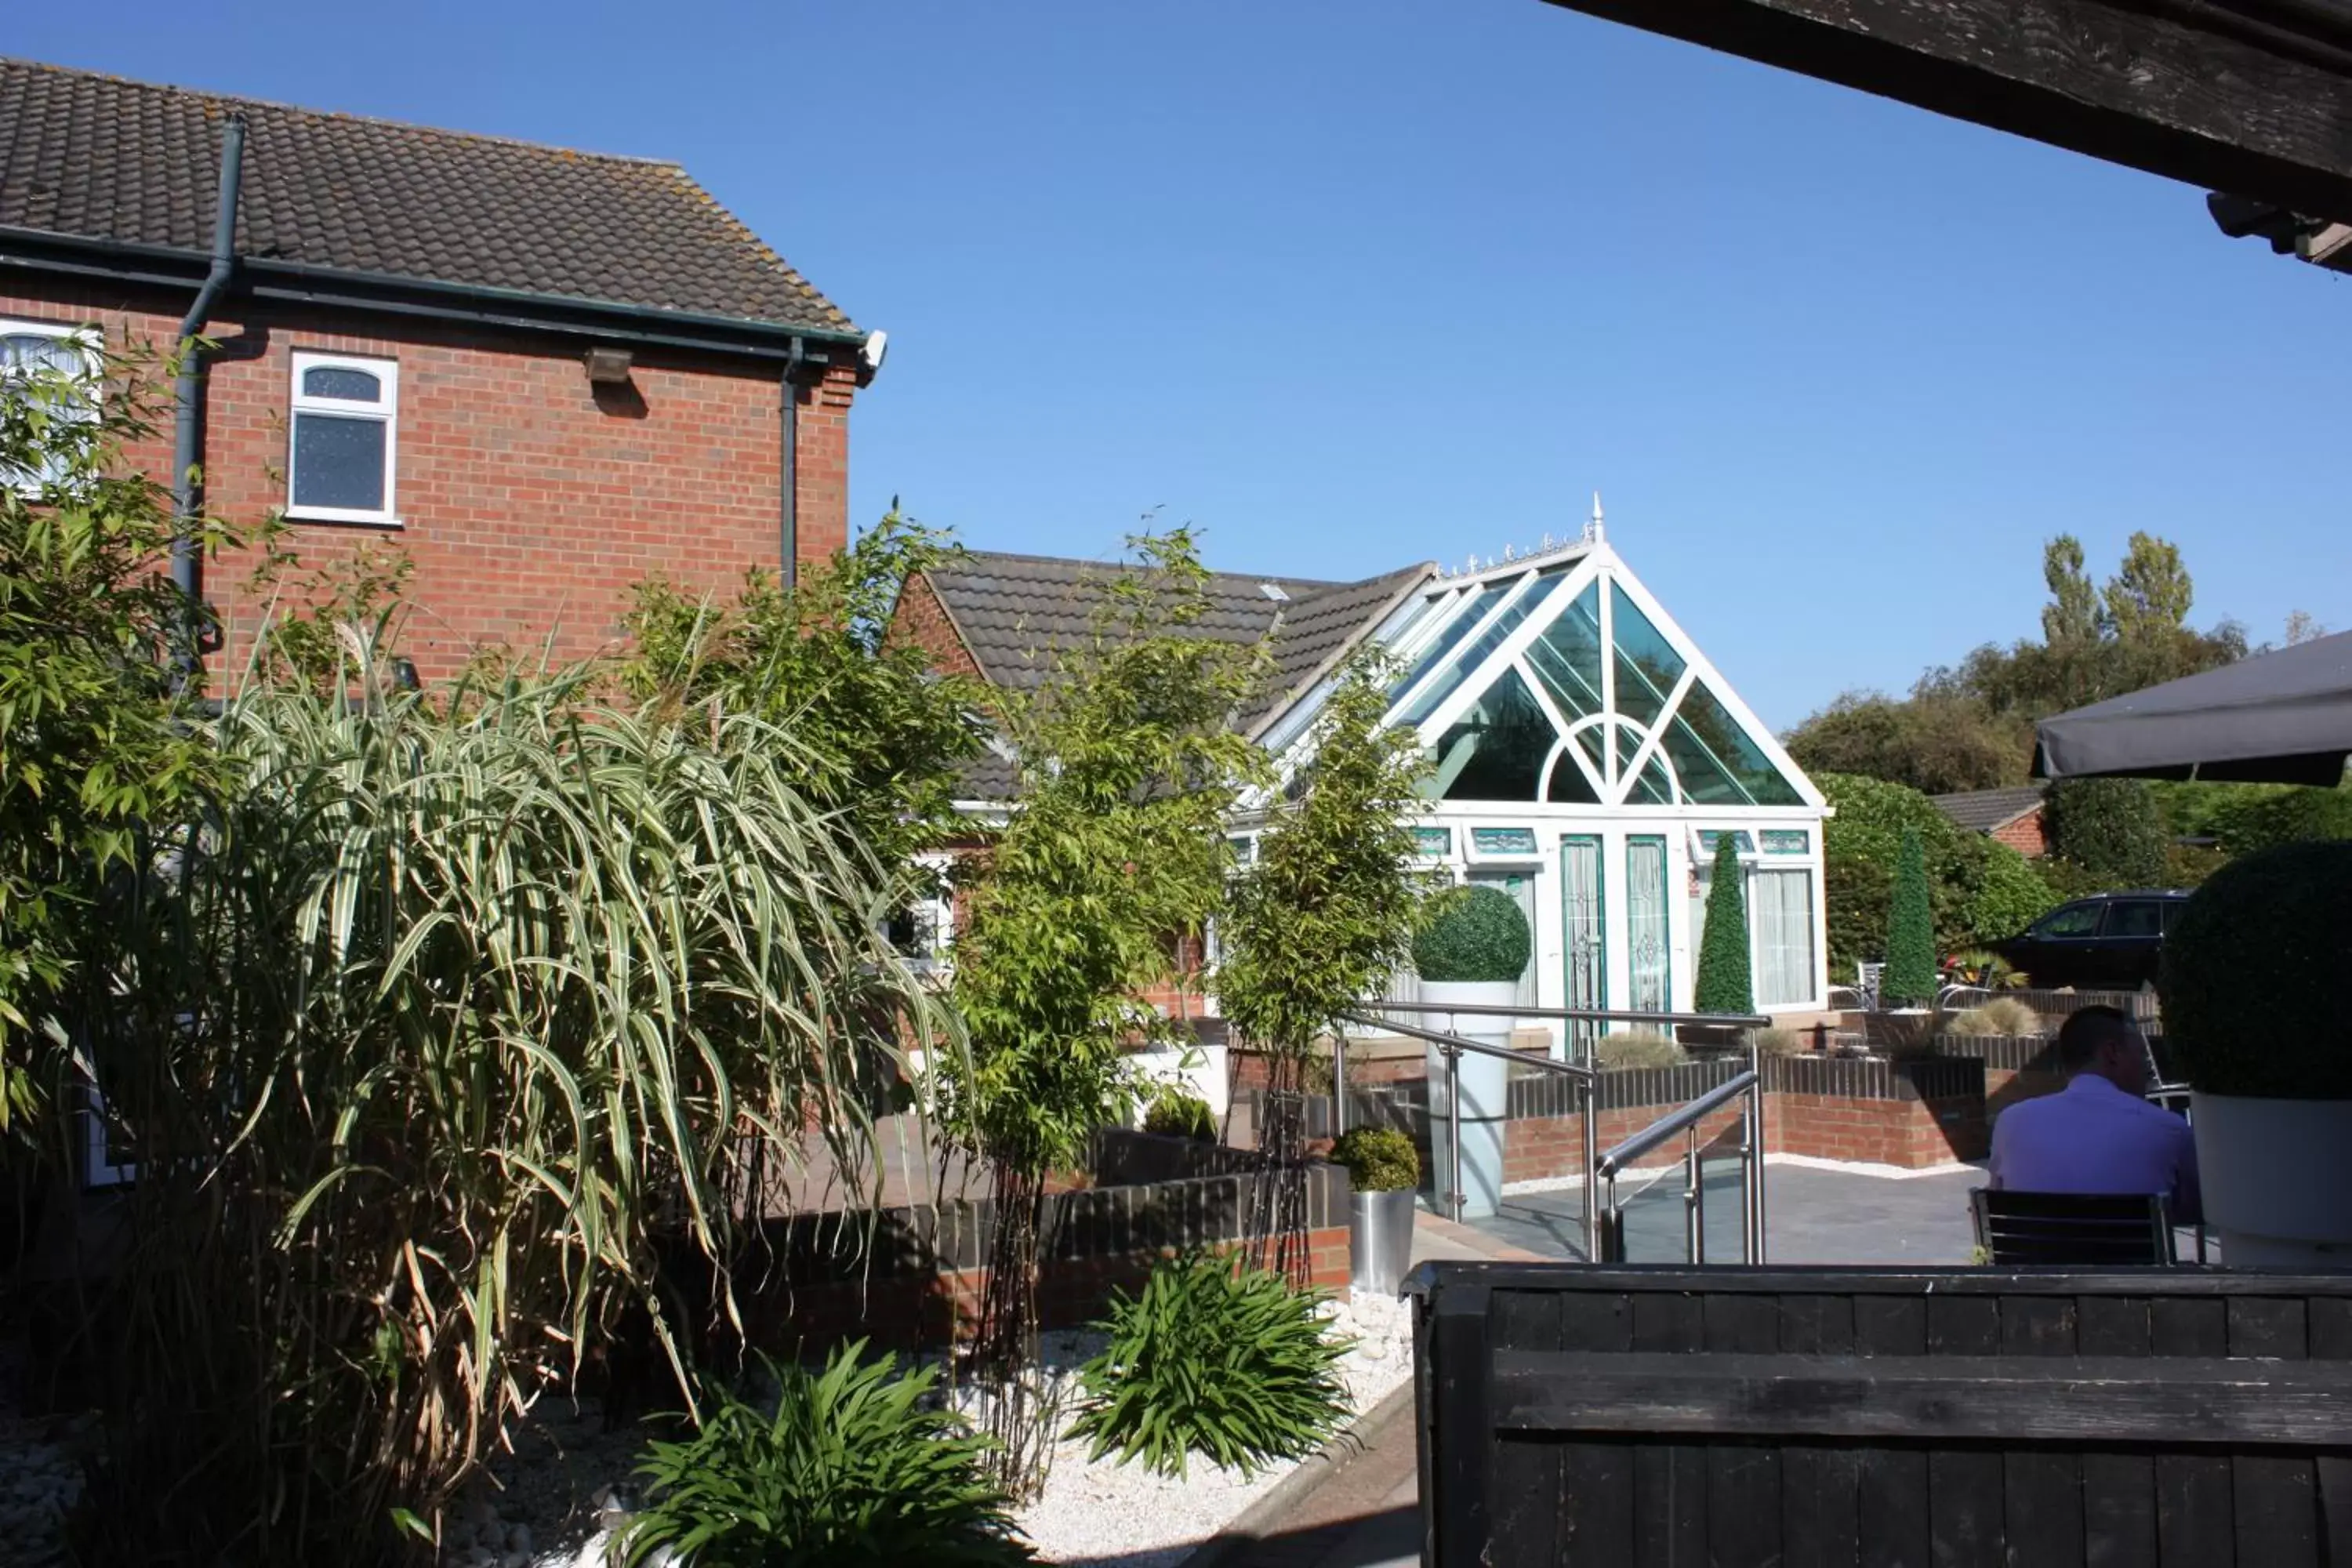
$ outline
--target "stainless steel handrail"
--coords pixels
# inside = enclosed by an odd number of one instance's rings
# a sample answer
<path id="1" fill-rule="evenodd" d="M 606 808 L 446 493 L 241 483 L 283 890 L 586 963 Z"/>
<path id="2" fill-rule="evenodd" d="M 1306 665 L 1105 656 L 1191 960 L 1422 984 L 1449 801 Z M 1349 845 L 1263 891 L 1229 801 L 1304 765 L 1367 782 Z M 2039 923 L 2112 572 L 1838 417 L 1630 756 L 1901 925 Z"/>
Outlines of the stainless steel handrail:
<path id="1" fill-rule="evenodd" d="M 1399 1033 L 1454 1050 L 1465 1050 L 1589 1081 L 1596 1076 L 1593 1068 L 1559 1061 L 1530 1052 L 1500 1047 L 1462 1037 L 1350 1013 L 1340 1016 L 1345 1021 L 1396 1029 Z"/>
<path id="2" fill-rule="evenodd" d="M 1743 1095 L 1758 1079 L 1759 1074 L 1752 1068 L 1741 1071 L 1719 1086 L 1674 1110 L 1601 1156 L 1596 1165 L 1598 1173 L 1607 1178 L 1618 1174 L 1631 1162 L 1715 1110 Z"/>
<path id="3" fill-rule="evenodd" d="M 1446 1004 L 1399 1002 L 1383 999 L 1361 1005 L 1370 1010 L 1475 1016 L 1555 1018 L 1574 1021 L 1626 1022 L 1722 1026 L 1738 1028 L 1762 1028 L 1770 1026 L 1771 1019 L 1767 1016 L 1682 1012 L 1667 1012 L 1586 1008 L 1550 1008 L 1488 1004 Z"/>

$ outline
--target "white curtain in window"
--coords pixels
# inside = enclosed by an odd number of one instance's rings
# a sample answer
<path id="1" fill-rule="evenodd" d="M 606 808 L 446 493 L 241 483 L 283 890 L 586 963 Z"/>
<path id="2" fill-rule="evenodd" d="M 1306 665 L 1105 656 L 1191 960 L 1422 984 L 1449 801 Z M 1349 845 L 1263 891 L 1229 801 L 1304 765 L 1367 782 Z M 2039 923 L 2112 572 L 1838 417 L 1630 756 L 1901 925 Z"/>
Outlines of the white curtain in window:
<path id="1" fill-rule="evenodd" d="M 1627 845 L 1629 1007 L 1636 1010 L 1666 1011 L 1672 1008 L 1665 840 L 1661 837 L 1635 837 Z"/>
<path id="2" fill-rule="evenodd" d="M 1749 880 L 1749 910 L 1754 937 L 1754 999 L 1760 1009 L 1814 1001 L 1814 972 L 1812 900 L 1813 873 L 1809 869 L 1756 869 Z"/>

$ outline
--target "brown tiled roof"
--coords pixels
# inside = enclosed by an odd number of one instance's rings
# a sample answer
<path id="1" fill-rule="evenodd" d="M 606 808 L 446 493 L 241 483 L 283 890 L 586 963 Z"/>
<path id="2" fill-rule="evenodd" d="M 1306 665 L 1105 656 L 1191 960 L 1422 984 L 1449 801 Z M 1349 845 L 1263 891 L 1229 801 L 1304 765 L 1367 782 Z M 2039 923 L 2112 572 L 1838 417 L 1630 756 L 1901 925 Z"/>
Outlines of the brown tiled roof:
<path id="1" fill-rule="evenodd" d="M 2025 785 L 1944 795 L 1931 797 L 1933 804 L 1959 826 L 1988 834 L 2026 816 L 2043 805 L 2043 786 Z"/>
<path id="2" fill-rule="evenodd" d="M 1136 568 L 1123 564 L 1021 554 L 967 551 L 957 562 L 929 570 L 929 583 L 986 679 L 996 684 L 1031 689 L 1043 679 L 1054 655 L 1085 642 L 1104 582 Z M 1212 573 L 1206 586 L 1210 607 L 1196 628 L 1207 635 L 1245 644 L 1274 633 L 1274 665 L 1263 703 L 1245 721 L 1253 730 L 1289 707 L 1305 686 L 1403 594 L 1434 569 L 1423 563 L 1352 584 L 1233 573 Z M 1286 596 L 1278 600 L 1265 590 L 1270 585 Z"/>
<path id="3" fill-rule="evenodd" d="M 675 163 L 590 153 L 329 113 L 0 58 L 0 227 L 202 253 L 211 245 L 223 123 L 241 110 L 248 125 L 236 243 L 240 255 L 333 269 L 847 333 L 856 331 L 847 318 Z"/>

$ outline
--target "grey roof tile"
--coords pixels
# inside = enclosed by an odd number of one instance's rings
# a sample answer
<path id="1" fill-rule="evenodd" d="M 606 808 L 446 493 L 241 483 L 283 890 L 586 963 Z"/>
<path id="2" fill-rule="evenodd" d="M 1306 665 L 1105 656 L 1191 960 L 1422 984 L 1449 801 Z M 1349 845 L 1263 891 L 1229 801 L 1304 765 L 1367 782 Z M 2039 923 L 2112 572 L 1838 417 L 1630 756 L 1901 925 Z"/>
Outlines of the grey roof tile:
<path id="1" fill-rule="evenodd" d="M 1931 797 L 1932 803 L 1959 826 L 1988 834 L 2030 814 L 2043 804 L 2044 786 L 2029 785 L 1949 794 Z"/>
<path id="2" fill-rule="evenodd" d="M 856 331 L 848 319 L 674 163 L 601 154 L 342 115 L 0 58 L 0 226 L 200 252 L 210 247 L 222 127 L 232 111 L 245 113 L 248 135 L 236 240 L 241 254 L 341 270 L 845 332 Z"/>
<path id="3" fill-rule="evenodd" d="M 1018 689 L 1033 689 L 1045 679 L 1055 655 L 1086 643 L 1105 584 L 1137 568 L 1127 564 L 989 552 L 966 552 L 955 562 L 929 571 L 930 584 L 987 680 Z M 1263 701 L 1244 721 L 1252 730 L 1287 709 L 1321 668 L 1372 626 L 1391 604 L 1435 569 L 1425 563 L 1357 583 L 1214 572 L 1205 585 L 1210 606 L 1197 629 L 1241 644 L 1274 635 L 1274 663 Z M 1013 784 L 1009 767 L 992 755 L 971 770 L 972 788 Z M 1264 591 L 1269 584 L 1287 596 L 1278 600 Z"/>

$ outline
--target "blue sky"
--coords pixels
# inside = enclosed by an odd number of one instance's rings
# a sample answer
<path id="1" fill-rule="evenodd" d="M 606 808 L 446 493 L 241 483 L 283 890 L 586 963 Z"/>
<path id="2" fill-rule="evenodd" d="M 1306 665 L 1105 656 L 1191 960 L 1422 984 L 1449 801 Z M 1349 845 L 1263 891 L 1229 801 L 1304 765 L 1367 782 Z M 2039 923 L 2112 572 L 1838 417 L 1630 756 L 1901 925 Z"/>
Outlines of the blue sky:
<path id="1" fill-rule="evenodd" d="M 1101 556 L 1147 513 L 1199 526 L 1213 565 L 1314 575 L 1360 576 L 1433 555 L 1453 563 L 1575 528 L 1601 489 L 1618 547 L 1770 723 L 1785 727 L 1846 686 L 1906 687 L 1924 664 L 2034 630 L 2041 540 L 2071 529 L 2104 571 L 2137 527 L 2179 542 L 2199 584 L 2198 619 L 2236 616 L 2263 640 L 2295 608 L 2352 626 L 2340 339 L 2352 319 L 2352 282 L 2220 237 L 2192 189 L 1521 0 L 1328 0 L 1174 5 L 827 3 L 318 5 L 120 1 L 11 8 L 0 50 L 121 74 L 587 148 L 677 158 L 860 322 L 890 331 L 889 363 L 853 417 L 854 514 L 870 521 L 893 497 L 980 547 Z"/>

